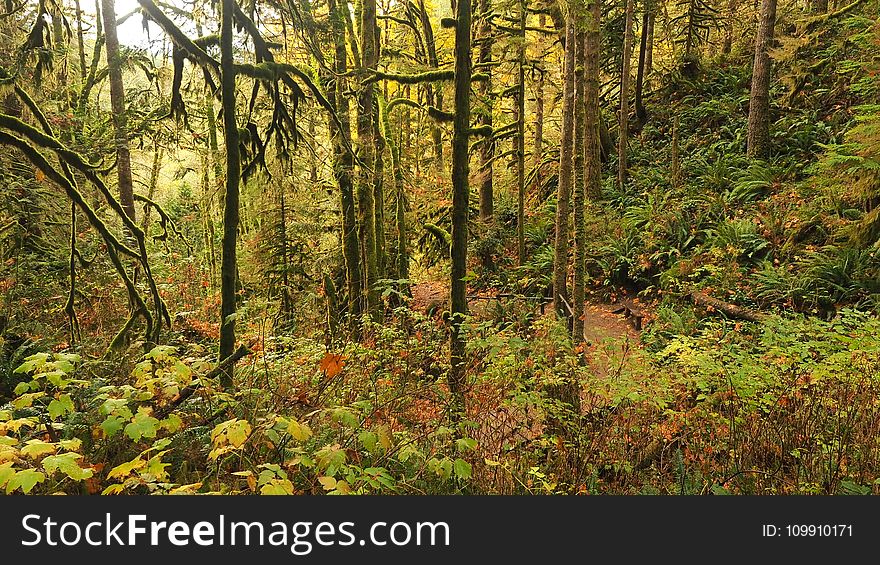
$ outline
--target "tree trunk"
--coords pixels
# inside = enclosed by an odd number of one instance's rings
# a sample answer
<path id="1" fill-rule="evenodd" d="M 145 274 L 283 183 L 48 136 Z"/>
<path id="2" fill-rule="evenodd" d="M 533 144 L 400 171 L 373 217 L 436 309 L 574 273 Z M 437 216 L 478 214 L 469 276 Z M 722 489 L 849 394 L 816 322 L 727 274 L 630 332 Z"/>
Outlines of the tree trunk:
<path id="1" fill-rule="evenodd" d="M 618 183 L 621 188 L 625 185 L 627 174 L 628 131 L 629 127 L 628 121 L 630 108 L 629 103 L 633 27 L 633 0 L 627 0 L 626 9 L 622 68 L 620 88 L 620 102 L 618 156 Z"/>
<path id="2" fill-rule="evenodd" d="M 636 77 L 635 94 L 636 129 L 639 130 L 647 123 L 648 115 L 643 103 L 643 95 L 645 71 L 645 67 L 647 52 L 648 37 L 650 16 L 647 6 L 642 18 L 642 25 L 640 41 L 640 45 Z"/>
<path id="3" fill-rule="evenodd" d="M 567 279 L 569 252 L 569 202 L 571 191 L 573 168 L 573 151 L 575 92 L 574 78 L 575 74 L 575 23 L 572 15 L 567 15 L 565 27 L 565 53 L 562 122 L 558 179 L 553 275 L 554 307 L 558 317 L 567 319 L 570 328 L 571 322 L 571 314 L 567 284 Z"/>
<path id="4" fill-rule="evenodd" d="M 375 202 L 373 180 L 367 167 L 375 165 L 374 114 L 374 82 L 361 83 L 358 95 L 358 106 L 357 127 L 359 151 L 359 157 L 366 166 L 360 168 L 358 182 L 359 225 L 362 263 L 365 267 L 366 281 L 365 279 L 366 309 L 375 321 L 380 317 L 380 302 L 376 284 L 378 274 Z M 360 27 L 361 67 L 366 72 L 375 71 L 377 64 L 376 35 L 376 0 L 364 0 L 362 5 Z"/>
<path id="5" fill-rule="evenodd" d="M 226 166 L 226 182 L 221 264 L 221 319 L 219 353 L 219 359 L 224 359 L 233 354 L 235 347 L 235 325 L 237 278 L 237 240 L 239 221 L 240 175 L 239 133 L 236 115 L 236 78 L 234 66 L 233 35 L 233 12 L 236 0 L 222 0 L 221 9 L 221 36 L 220 40 L 221 60 L 221 92 L 223 112 Z M 231 364 L 220 376 L 221 385 L 227 389 L 232 388 L 234 380 L 234 368 Z"/>
<path id="6" fill-rule="evenodd" d="M 478 117 L 480 125 L 492 127 L 493 123 L 493 102 L 491 97 L 492 81 L 492 53 L 493 39 L 491 26 L 488 19 L 492 11 L 492 5 L 491 0 L 480 0 L 480 41 L 478 61 L 482 66 L 481 71 L 487 75 L 487 79 L 478 83 L 478 96 L 483 109 Z M 490 221 L 493 215 L 494 202 L 493 187 L 493 160 L 495 152 L 495 140 L 490 136 L 486 136 L 481 144 L 479 153 L 480 159 L 479 178 L 479 198 L 480 218 L 486 222 Z"/>
<path id="7" fill-rule="evenodd" d="M 828 11 L 828 7 L 829 1 L 827 0 L 810 0 L 811 12 L 819 14 L 825 13 Z"/>
<path id="8" fill-rule="evenodd" d="M 541 166 L 543 154 L 543 133 L 544 111 L 544 72 L 543 62 L 538 65 L 537 71 L 538 75 L 535 87 L 535 128 L 532 158 L 532 165 L 535 171 L 535 184 L 538 188 L 543 184 L 543 178 L 541 172 Z M 544 29 L 546 24 L 546 17 L 543 13 L 539 14 L 538 25 L 539 29 Z"/>
<path id="9" fill-rule="evenodd" d="M 585 56 L 584 49 L 585 31 L 585 18 L 580 14 L 575 39 L 575 81 L 574 154 L 574 179 L 572 200 L 575 241 L 572 294 L 572 304 L 573 314 L 572 335 L 575 345 L 584 341 L 584 300 L 585 294 L 584 265 L 586 242 L 584 210 L 585 206 L 585 145 L 585 89 L 584 72 Z"/>
<path id="10" fill-rule="evenodd" d="M 375 145 L 375 155 L 373 177 L 375 216 L 376 254 L 376 280 L 386 278 L 386 262 L 387 258 L 386 247 L 385 220 L 384 171 L 385 166 L 384 155 L 386 144 L 385 137 L 382 130 L 378 108 L 378 104 L 374 103 L 374 119 L 373 126 Z M 374 91 L 374 99 L 383 94 Z"/>
<path id="11" fill-rule="evenodd" d="M 74 0 L 76 22 L 77 26 L 77 36 L 80 76 L 81 81 L 84 85 L 88 71 L 85 54 L 82 11 L 81 7 L 80 0 Z"/>
<path id="12" fill-rule="evenodd" d="M 435 38 L 429 15 L 425 6 L 424 0 L 419 0 L 419 13 L 424 35 L 428 61 L 432 68 L 439 68 L 439 61 L 437 55 Z M 435 157 L 434 163 L 439 174 L 443 174 L 444 164 L 443 156 L 442 133 L 441 129 L 432 121 L 431 128 Z M 432 85 L 428 84 L 426 90 L 429 105 L 434 105 L 438 110 L 443 110 L 443 97 L 442 88 L 439 84 L 435 89 Z"/>
<path id="13" fill-rule="evenodd" d="M 456 398 L 458 404 L 462 405 L 465 381 L 465 337 L 462 332 L 462 323 L 467 313 L 466 284 L 464 278 L 466 274 L 468 230 L 469 192 L 469 146 L 471 67 L 471 0 L 457 0 L 454 55 L 455 60 L 453 141 L 452 152 L 452 193 L 451 289 L 450 306 L 451 320 L 449 390 Z"/>
<path id="14" fill-rule="evenodd" d="M 722 54 L 727 55 L 731 53 L 732 48 L 734 23 L 737 18 L 737 8 L 740 0 L 728 0 L 727 14 L 724 27 L 724 37 L 722 45 Z"/>
<path id="15" fill-rule="evenodd" d="M 206 193 L 206 221 L 210 245 L 208 250 L 211 284 L 216 286 L 217 263 L 214 245 L 215 239 L 215 228 L 213 212 L 216 197 L 224 183 L 224 173 L 219 151 L 216 119 L 214 109 L 214 98 L 206 89 L 204 102 L 208 128 L 209 152 L 208 159 L 213 166 L 214 181 Z"/>
<path id="16" fill-rule="evenodd" d="M 748 157 L 764 159 L 768 156 L 770 148 L 769 121 L 769 90 L 771 74 L 771 62 L 768 51 L 773 41 L 776 15 L 777 0 L 762 0 L 759 22 L 755 44 L 755 50 L 748 119 L 747 150 Z"/>
<path id="17" fill-rule="evenodd" d="M 516 110 L 517 118 L 516 161 L 517 191 L 517 249 L 518 265 L 522 266 L 525 262 L 526 258 L 524 226 L 525 222 L 524 210 L 525 202 L 525 79 L 524 70 L 525 66 L 526 48 L 525 40 L 527 15 L 525 1 L 520 0 L 520 12 L 519 33 L 520 39 L 518 51 L 518 88 L 516 96 L 517 106 Z"/>
<path id="18" fill-rule="evenodd" d="M 673 124 L 671 146 L 670 171 L 670 179 L 672 187 L 677 188 L 680 184 L 681 179 L 680 162 L 679 139 L 679 131 L 680 127 L 679 122 L 679 116 L 676 114 L 673 119 Z"/>
<path id="19" fill-rule="evenodd" d="M 645 72 L 645 80 L 646 84 L 650 84 L 650 79 L 653 68 L 653 57 L 654 35 L 654 27 L 656 15 L 656 10 L 651 9 L 648 24 L 648 43 L 646 51 Z"/>
<path id="20" fill-rule="evenodd" d="M 105 32 L 105 44 L 107 56 L 109 73 L 111 106 L 113 117 L 117 162 L 118 190 L 121 204 L 126 214 L 131 220 L 135 221 L 135 207 L 134 203 L 130 153 L 123 82 L 116 23 L 114 0 L 101 0 Z"/>
<path id="21" fill-rule="evenodd" d="M 345 42 L 345 26 L 344 17 L 339 11 L 348 9 L 346 3 L 337 5 L 335 0 L 328 0 L 335 43 L 334 66 L 335 76 L 331 78 L 332 84 L 328 85 L 328 98 L 338 117 L 341 128 L 332 117 L 328 117 L 328 125 L 333 145 L 333 166 L 334 176 L 340 191 L 342 218 L 342 235 L 348 297 L 348 311 L 355 323 L 359 319 L 363 311 L 362 273 L 360 257 L 360 245 L 356 215 L 356 209 L 352 177 L 353 165 L 353 158 L 347 147 L 351 146 L 349 102 L 345 94 L 346 86 L 344 78 L 347 72 L 347 52 Z"/>
<path id="22" fill-rule="evenodd" d="M 602 194 L 601 187 L 601 116 L 599 96 L 600 90 L 600 62 L 601 48 L 600 25 L 602 7 L 601 0 L 594 0 L 589 3 L 589 11 L 590 17 L 587 27 L 584 50 L 584 75 L 585 90 L 584 94 L 585 116 L 584 120 L 585 182 L 585 192 L 586 198 L 595 200 L 601 198 Z"/>

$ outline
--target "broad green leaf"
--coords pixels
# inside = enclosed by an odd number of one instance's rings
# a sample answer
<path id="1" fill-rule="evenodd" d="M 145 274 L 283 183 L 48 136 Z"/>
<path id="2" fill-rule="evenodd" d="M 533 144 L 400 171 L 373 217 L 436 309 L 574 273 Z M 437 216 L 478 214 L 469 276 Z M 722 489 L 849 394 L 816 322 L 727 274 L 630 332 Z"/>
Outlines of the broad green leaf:
<path id="1" fill-rule="evenodd" d="M 367 451 L 371 452 L 375 451 L 377 446 L 378 440 L 377 434 L 373 432 L 369 431 L 363 431 L 358 434 L 359 439 L 364 447 Z"/>
<path id="2" fill-rule="evenodd" d="M 181 428 L 183 423 L 180 417 L 175 414 L 171 414 L 166 418 L 162 420 L 160 424 L 161 428 L 171 433 L 177 432 Z"/>
<path id="3" fill-rule="evenodd" d="M 472 472 L 472 468 L 471 464 L 461 458 L 457 458 L 454 463 L 454 469 L 455 475 L 461 479 L 468 480 L 471 476 Z"/>
<path id="4" fill-rule="evenodd" d="M 30 492 L 36 484 L 44 481 L 46 477 L 43 473 L 35 471 L 31 469 L 24 469 L 16 473 L 15 476 L 9 479 L 6 486 L 6 492 L 10 493 L 19 488 L 26 494 Z"/>
<path id="5" fill-rule="evenodd" d="M 458 450 L 463 452 L 476 449 L 477 445 L 477 441 L 471 438 L 461 438 L 456 441 L 456 446 Z"/>
<path id="6" fill-rule="evenodd" d="M 123 428 L 125 421 L 124 419 L 118 416 L 114 416 L 110 415 L 100 425 L 104 433 L 107 437 L 111 437 L 116 434 L 119 430 Z"/>
<path id="7" fill-rule="evenodd" d="M 139 410 L 130 423 L 125 426 L 125 432 L 132 440 L 137 441 L 143 438 L 151 438 L 156 437 L 159 421 L 155 418 L 143 411 Z"/>
<path id="8" fill-rule="evenodd" d="M 75 412 L 75 407 L 69 394 L 63 394 L 58 398 L 51 401 L 48 407 L 49 416 L 54 419 L 61 417 L 65 414 Z"/>
<path id="9" fill-rule="evenodd" d="M 15 469 L 12 468 L 13 463 L 14 462 L 10 461 L 5 463 L 0 464 L 0 488 L 4 487 L 7 483 L 16 473 Z"/>
<path id="10" fill-rule="evenodd" d="M 52 475 L 59 470 L 67 475 L 71 479 L 78 481 L 91 477 L 93 473 L 92 469 L 83 469 L 77 462 L 82 459 L 82 455 L 71 452 L 62 454 L 50 456 L 43 459 L 42 464 L 48 475 Z"/>

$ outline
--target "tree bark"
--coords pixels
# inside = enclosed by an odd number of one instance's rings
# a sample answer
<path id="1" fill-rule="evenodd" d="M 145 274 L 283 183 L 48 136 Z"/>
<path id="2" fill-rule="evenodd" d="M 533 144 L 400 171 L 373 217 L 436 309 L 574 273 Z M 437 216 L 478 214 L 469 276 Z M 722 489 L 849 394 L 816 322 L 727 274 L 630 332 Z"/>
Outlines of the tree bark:
<path id="1" fill-rule="evenodd" d="M 478 83 L 478 96 L 483 108 L 479 116 L 479 125 L 493 127 L 492 73 L 492 53 L 493 39 L 491 26 L 489 20 L 492 10 L 492 0 L 480 0 L 480 42 L 478 58 L 478 63 L 482 65 L 481 69 L 487 76 L 487 80 Z M 489 135 L 481 142 L 479 154 L 480 159 L 479 178 L 479 197 L 480 219 L 486 222 L 491 221 L 494 212 L 493 161 L 495 150 L 495 140 Z"/>
<path id="2" fill-rule="evenodd" d="M 525 1 L 520 0 L 519 29 L 519 35 L 520 39 L 518 51 L 518 87 L 516 97 L 517 105 L 516 109 L 517 119 L 516 160 L 517 195 L 517 251 L 518 265 L 522 266 L 526 261 L 525 238 L 524 228 L 525 224 L 524 208 L 525 204 L 525 77 L 524 73 L 526 52 L 525 40 L 527 15 Z"/>
<path id="3" fill-rule="evenodd" d="M 566 17 L 565 32 L 565 52 L 562 121 L 555 230 L 553 280 L 553 292 L 554 308 L 558 317 L 566 319 L 570 328 L 572 313 L 570 309 L 567 280 L 569 253 L 569 211 L 573 170 L 573 152 L 575 89 L 574 81 L 575 55 L 575 26 L 574 17 L 570 14 Z"/>
<path id="4" fill-rule="evenodd" d="M 457 0 L 454 55 L 455 59 L 454 101 L 455 115 L 453 126 L 452 171 L 452 228 L 451 259 L 451 289 L 450 306 L 451 320 L 449 389 L 459 404 L 463 403 L 465 379 L 465 338 L 462 332 L 462 323 L 467 314 L 466 283 L 464 279 L 466 272 L 468 233 L 469 189 L 469 132 L 470 128 L 471 48 L 471 0 Z"/>
<path id="5" fill-rule="evenodd" d="M 633 0 L 627 0 L 626 7 L 625 25 L 620 90 L 620 102 L 618 156 L 618 183 L 621 188 L 625 185 L 627 174 L 628 131 L 629 127 L 628 121 L 630 108 L 629 103 L 633 25 Z"/>
<path id="6" fill-rule="evenodd" d="M 237 239 L 239 222 L 240 172 L 239 133 L 236 115 L 236 77 L 234 65 L 233 36 L 233 13 L 236 0 L 222 0 L 221 9 L 221 36 L 220 40 L 221 60 L 221 95 L 222 99 L 226 165 L 226 182 L 221 264 L 221 316 L 219 358 L 224 359 L 234 354 L 235 342 L 237 273 Z M 220 376 L 221 387 L 228 389 L 232 388 L 234 381 L 234 366 L 230 365 Z"/>
<path id="7" fill-rule="evenodd" d="M 731 53 L 733 40 L 733 33 L 734 23 L 736 20 L 736 13 L 739 2 L 739 0 L 728 0 L 727 13 L 724 28 L 724 37 L 722 45 L 722 54 L 727 55 Z"/>
<path id="8" fill-rule="evenodd" d="M 336 0 L 328 0 L 334 39 L 334 76 L 328 88 L 328 98 L 339 119 L 340 127 L 332 117 L 328 117 L 328 125 L 333 145 L 333 166 L 334 176 L 340 191 L 342 218 L 342 236 L 348 298 L 348 311 L 353 321 L 358 321 L 363 311 L 362 272 L 360 258 L 360 245 L 357 222 L 353 183 L 353 158 L 347 147 L 351 147 L 351 138 L 349 102 L 345 92 L 345 76 L 347 72 L 347 52 L 345 42 L 345 22 L 340 10 L 347 9 L 347 4 L 343 3 L 337 5 Z"/>
<path id="9" fill-rule="evenodd" d="M 367 167 L 362 166 L 359 173 L 358 184 L 359 225 L 362 262 L 365 268 L 366 278 L 365 282 L 366 310 L 375 321 L 380 317 L 380 302 L 376 284 L 378 277 L 375 201 L 373 180 Z M 374 146 L 374 83 L 366 81 L 361 83 L 358 98 L 358 108 L 357 125 L 359 157 L 367 166 L 375 166 Z M 376 70 L 378 56 L 376 46 L 376 0 L 363 0 L 361 11 L 360 31 L 361 65 L 363 70 L 367 72 Z"/>
<path id="10" fill-rule="evenodd" d="M 439 60 L 437 56 L 436 45 L 433 30 L 427 10 L 425 6 L 424 0 L 418 0 L 419 14 L 424 34 L 426 54 L 431 68 L 439 68 Z M 442 131 L 432 120 L 431 129 L 435 155 L 435 164 L 437 172 L 442 175 L 444 167 L 442 136 Z M 431 84 L 427 84 L 426 91 L 429 105 L 435 106 L 439 110 L 443 110 L 443 98 L 442 87 L 438 85 L 435 89 Z"/>
<path id="11" fill-rule="evenodd" d="M 82 11 L 81 7 L 80 0 L 74 0 L 76 22 L 77 26 L 77 37 L 80 77 L 83 85 L 86 79 L 88 71 L 85 54 Z"/>
<path id="12" fill-rule="evenodd" d="M 647 111 L 643 102 L 643 95 L 646 59 L 647 55 L 647 51 L 650 15 L 647 6 L 642 17 L 642 22 L 639 53 L 636 76 L 635 95 L 636 129 L 639 130 L 647 123 L 648 117 Z"/>
<path id="13" fill-rule="evenodd" d="M 584 56 L 584 76 L 585 90 L 584 94 L 585 116 L 584 122 L 585 180 L 585 192 L 586 198 L 595 200 L 601 198 L 602 194 L 601 187 L 601 151 L 601 114 L 599 97 L 600 89 L 600 63 L 601 47 L 600 24 L 602 7 L 601 0 L 592 0 L 589 4 L 589 17 L 585 39 Z"/>
<path id="14" fill-rule="evenodd" d="M 535 171 L 535 183 L 539 188 L 543 182 L 543 177 L 541 173 L 541 166 L 543 154 L 543 146 L 544 138 L 543 133 L 544 111 L 544 75 L 543 60 L 537 67 L 537 79 L 535 87 L 535 124 L 534 140 L 532 158 L 532 165 Z M 538 19 L 538 28 L 544 29 L 546 22 L 546 16 L 542 12 Z"/>
<path id="15" fill-rule="evenodd" d="M 584 47 L 585 35 L 585 19 L 583 14 L 579 14 L 575 42 L 575 82 L 574 151 L 574 179 L 572 200 L 575 240 L 572 293 L 572 307 L 573 313 L 572 335 L 575 345 L 584 341 L 584 300 L 585 294 L 584 263 L 586 247 L 585 217 L 585 169 L 585 105 L 586 101 L 584 73 L 585 57 Z M 583 9 L 584 5 L 578 2 L 579 9 Z"/>
<path id="16" fill-rule="evenodd" d="M 125 93 L 123 82 L 116 23 L 114 0 L 101 0 L 105 32 L 105 44 L 107 56 L 109 73 L 111 108 L 113 115 L 114 130 L 117 159 L 118 192 L 123 209 L 128 217 L 134 222 L 136 217 L 133 193 L 133 185 L 125 101 Z"/>
<path id="17" fill-rule="evenodd" d="M 747 143 L 747 156 L 754 158 L 767 158 L 770 149 L 769 117 L 769 90 L 771 74 L 771 61 L 769 55 L 769 49 L 773 41 L 776 16 L 777 0 L 762 0 L 758 27 L 755 44 L 755 51 L 749 109 Z"/>

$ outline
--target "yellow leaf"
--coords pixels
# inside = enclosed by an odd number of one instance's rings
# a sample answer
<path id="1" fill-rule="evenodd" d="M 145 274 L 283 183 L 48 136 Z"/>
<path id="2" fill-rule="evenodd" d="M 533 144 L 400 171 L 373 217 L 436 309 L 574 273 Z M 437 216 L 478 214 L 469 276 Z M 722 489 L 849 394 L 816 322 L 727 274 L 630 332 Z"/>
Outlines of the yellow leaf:
<path id="1" fill-rule="evenodd" d="M 55 444 L 47 443 L 37 439 L 28 441 L 24 447 L 19 451 L 23 455 L 35 459 L 43 455 L 51 454 L 55 453 L 56 449 Z"/>
<path id="2" fill-rule="evenodd" d="M 306 441 L 312 436 L 312 432 L 308 425 L 300 423 L 294 420 L 290 420 L 288 427 L 288 432 L 292 437 L 298 441 Z"/>
<path id="3" fill-rule="evenodd" d="M 334 477 L 328 476 L 317 477 L 319 482 L 323 487 L 325 491 L 330 491 L 335 489 L 337 485 L 337 481 Z"/>

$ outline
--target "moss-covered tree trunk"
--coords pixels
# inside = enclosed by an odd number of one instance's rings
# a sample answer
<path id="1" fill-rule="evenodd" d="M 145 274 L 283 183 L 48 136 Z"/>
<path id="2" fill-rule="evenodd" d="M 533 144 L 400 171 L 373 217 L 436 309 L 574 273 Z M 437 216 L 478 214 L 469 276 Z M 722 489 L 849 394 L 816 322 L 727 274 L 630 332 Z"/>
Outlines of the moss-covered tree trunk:
<path id="1" fill-rule="evenodd" d="M 123 83 L 122 69 L 117 32 L 114 0 L 101 0 L 105 32 L 105 45 L 108 63 L 111 106 L 113 117 L 115 144 L 117 160 L 118 193 L 123 209 L 132 221 L 136 220 L 135 211 L 128 130 L 125 101 L 125 91 Z"/>
<path id="2" fill-rule="evenodd" d="M 358 155 L 363 164 L 359 170 L 357 191 L 358 197 L 359 226 L 362 264 L 365 272 L 365 283 L 366 309 L 375 321 L 380 318 L 380 301 L 376 286 L 378 273 L 376 222 L 376 209 L 373 179 L 369 167 L 375 166 L 374 95 L 374 81 L 361 81 L 358 96 L 357 130 L 358 136 Z M 376 41 L 376 0 L 364 0 L 361 7 L 360 32 L 361 66 L 364 73 L 376 70 L 378 56 Z"/>
<path id="3" fill-rule="evenodd" d="M 636 75 L 635 92 L 635 108 L 637 129 L 641 129 L 647 122 L 648 116 L 643 100 L 645 69 L 648 45 L 648 35 L 650 31 L 650 4 L 646 4 L 642 18 L 639 52 Z"/>
<path id="4" fill-rule="evenodd" d="M 454 55 L 455 59 L 453 142 L 452 151 L 452 193 L 451 293 L 450 302 L 451 323 L 449 389 L 459 402 L 464 392 L 465 378 L 465 338 L 462 332 L 462 324 L 467 313 L 466 286 L 465 280 L 467 259 L 469 195 L 469 144 L 471 69 L 471 0 L 457 0 Z"/>
<path id="5" fill-rule="evenodd" d="M 435 38 L 429 15 L 423 0 L 418 0 L 419 15 L 425 42 L 425 48 L 429 65 L 433 68 L 439 67 Z M 442 131 L 432 120 L 431 130 L 435 156 L 434 161 L 437 172 L 442 175 L 444 167 Z M 426 86 L 427 105 L 435 106 L 439 110 L 443 111 L 443 93 L 440 84 L 435 87 L 429 83 Z"/>
<path id="6" fill-rule="evenodd" d="M 565 318 L 570 326 L 571 320 L 567 279 L 568 275 L 569 247 L 570 201 L 573 172 L 573 149 L 575 88 L 574 84 L 575 52 L 575 24 L 573 15 L 569 14 L 566 19 L 565 28 L 565 41 L 562 121 L 555 224 L 553 280 L 553 300 L 555 311 L 560 318 Z"/>
<path id="7" fill-rule="evenodd" d="M 334 67 L 335 75 L 328 86 L 328 99 L 339 118 L 339 124 L 328 116 L 328 125 L 332 142 L 334 176 L 340 191 L 342 218 L 342 241 L 348 299 L 348 311 L 354 321 L 359 319 L 363 310 L 363 292 L 362 267 L 360 259 L 360 245 L 353 182 L 353 157 L 347 148 L 351 146 L 351 131 L 348 99 L 346 95 L 347 52 L 345 42 L 345 16 L 339 11 L 347 9 L 347 2 L 337 4 L 336 0 L 328 0 L 334 39 Z"/>
<path id="8" fill-rule="evenodd" d="M 235 345 L 237 269 L 237 240 L 239 221 L 240 175 L 239 133 L 236 115 L 236 77 L 234 65 L 233 36 L 233 13 L 236 0 L 222 0 L 221 9 L 221 36 L 220 40 L 221 62 L 221 95 L 222 99 L 226 165 L 226 181 L 221 263 L 221 316 L 219 358 L 224 359 L 233 354 Z M 221 374 L 221 385 L 229 390 L 234 384 L 233 364 Z"/>
<path id="9" fill-rule="evenodd" d="M 602 7 L 601 0 L 592 0 L 589 4 L 585 38 L 584 55 L 584 107 L 585 111 L 584 124 L 584 153 L 585 193 L 587 198 L 594 200 L 601 198 L 601 115 L 599 98 L 600 90 L 600 65 L 601 43 L 600 28 Z"/>
<path id="10" fill-rule="evenodd" d="M 386 139 L 381 126 L 378 105 L 374 103 L 374 119 L 373 126 L 375 145 L 375 157 L 373 171 L 374 190 L 376 249 L 377 279 L 382 279 L 386 277 L 386 268 L 387 256 L 386 249 L 385 216 L 384 173 L 385 165 L 384 155 L 386 146 Z M 381 96 L 381 92 L 374 92 L 374 98 Z"/>
<path id="11" fill-rule="evenodd" d="M 88 72 L 87 63 L 86 63 L 84 39 L 83 26 L 83 13 L 81 7 L 80 0 L 74 0 L 75 13 L 77 33 L 78 60 L 79 62 L 80 80 L 84 85 Z"/>
<path id="12" fill-rule="evenodd" d="M 526 91 L 525 84 L 526 44 L 525 40 L 526 30 L 527 14 L 525 2 L 521 0 L 519 10 L 519 42 L 517 60 L 518 83 L 516 97 L 517 104 L 516 108 L 517 126 L 516 149 L 517 208 L 517 256 L 519 265 L 523 265 L 526 260 L 525 237 L 525 143 L 525 95 Z"/>
<path id="13" fill-rule="evenodd" d="M 627 177 L 627 158 L 628 152 L 629 114 L 630 108 L 629 101 L 631 74 L 632 40 L 633 30 L 633 0 L 627 0 L 626 5 L 624 39 L 622 58 L 622 67 L 620 87 L 619 126 L 618 153 L 618 183 L 620 187 L 624 187 Z"/>
<path id="14" fill-rule="evenodd" d="M 486 76 L 486 80 L 478 82 L 478 98 L 481 110 L 478 120 L 479 125 L 492 127 L 493 123 L 492 76 L 492 60 L 493 34 L 489 19 L 492 12 L 492 0 L 480 0 L 480 10 L 479 45 L 478 62 L 480 69 Z M 479 186 L 479 200 L 480 218 L 487 222 L 491 220 L 494 212 L 494 173 L 493 160 L 495 152 L 495 140 L 489 135 L 481 142 L 479 153 L 480 162 L 478 182 Z"/>
<path id="15" fill-rule="evenodd" d="M 574 155 L 574 176 L 572 202 L 575 238 L 573 263 L 572 306 L 573 312 L 572 335 L 574 343 L 581 343 L 584 338 L 584 306 L 585 288 L 584 266 L 586 246 L 585 217 L 585 173 L 584 166 L 585 148 L 584 144 L 585 130 L 585 95 L 584 64 L 585 14 L 578 14 L 577 30 L 575 37 L 575 96 Z M 578 1 L 578 9 L 582 10 L 585 6 Z"/>
<path id="16" fill-rule="evenodd" d="M 756 37 L 748 120 L 747 147 L 747 156 L 754 158 L 767 158 L 770 148 L 769 117 L 769 90 L 771 75 L 771 62 L 769 54 L 769 50 L 773 41 L 776 16 L 777 0 L 763 0 L 760 13 Z"/>
<path id="17" fill-rule="evenodd" d="M 536 186 L 541 186 L 543 182 L 543 177 L 541 173 L 541 165 L 543 157 L 543 147 L 544 137 L 543 133 L 544 117 L 544 74 L 543 61 L 540 57 L 536 66 L 537 76 L 535 86 L 535 114 L 534 125 L 535 129 L 534 134 L 532 157 L 532 166 L 535 171 L 535 182 Z M 544 29 L 546 24 L 546 15 L 542 13 L 538 17 L 538 28 Z"/>

